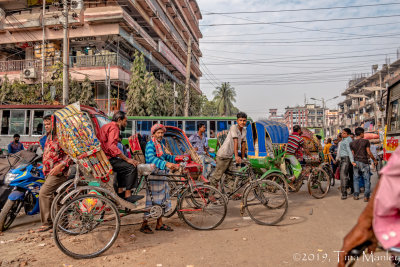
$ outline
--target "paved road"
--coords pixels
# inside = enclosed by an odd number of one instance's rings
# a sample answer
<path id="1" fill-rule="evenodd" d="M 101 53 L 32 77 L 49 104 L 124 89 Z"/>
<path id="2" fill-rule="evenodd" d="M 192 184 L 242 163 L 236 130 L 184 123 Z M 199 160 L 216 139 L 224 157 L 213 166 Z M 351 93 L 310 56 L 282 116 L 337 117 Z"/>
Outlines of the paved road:
<path id="1" fill-rule="evenodd" d="M 304 186 L 300 192 L 289 195 L 289 210 L 287 216 L 278 226 L 270 227 L 257 225 L 247 218 L 241 217 L 239 211 L 239 201 L 231 201 L 229 207 L 227 218 L 218 229 L 211 231 L 197 231 L 188 227 L 176 217 L 164 221 L 175 229 L 173 233 L 165 232 L 157 232 L 153 235 L 145 235 L 139 232 L 139 225 L 125 225 L 139 223 L 141 219 L 139 215 L 122 219 L 123 225 L 118 239 L 111 249 L 100 257 L 89 260 L 74 260 L 62 254 L 54 244 L 49 233 L 42 234 L 34 233 L 28 234 L 29 229 L 35 229 L 39 226 L 38 217 L 21 217 L 12 229 L 0 236 L 0 259 L 4 266 L 16 265 L 27 262 L 31 266 L 61 266 L 65 264 L 75 266 L 184 266 L 328 266 L 335 266 L 337 262 L 337 252 L 341 247 L 343 237 L 352 227 L 366 204 L 361 199 L 356 201 L 351 198 L 341 201 L 337 183 L 324 199 L 318 200 L 311 197 Z M 368 263 L 366 257 L 359 266 L 391 266 L 388 262 L 383 261 Z M 376 182 L 376 176 L 372 176 L 374 186 Z"/>

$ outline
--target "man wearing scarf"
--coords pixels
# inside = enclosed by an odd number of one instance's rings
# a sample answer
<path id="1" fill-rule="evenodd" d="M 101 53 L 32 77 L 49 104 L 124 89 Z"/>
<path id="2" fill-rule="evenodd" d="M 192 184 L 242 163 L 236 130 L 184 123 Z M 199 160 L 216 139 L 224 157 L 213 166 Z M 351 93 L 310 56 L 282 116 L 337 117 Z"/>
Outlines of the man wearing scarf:
<path id="1" fill-rule="evenodd" d="M 162 142 L 166 128 L 161 124 L 155 124 L 151 129 L 152 138 L 146 145 L 145 155 L 146 163 L 149 164 L 154 164 L 157 168 L 154 174 L 158 174 L 152 178 L 163 181 L 149 181 L 153 198 L 153 203 L 147 190 L 146 203 L 146 207 L 150 207 L 155 204 L 162 205 L 162 204 L 166 205 L 165 211 L 168 211 L 171 207 L 169 192 L 169 187 L 167 181 L 167 177 L 163 176 L 157 176 L 160 175 L 167 174 L 171 169 L 171 171 L 179 169 L 179 165 L 175 164 L 175 156 L 167 154 L 164 146 Z M 173 231 L 173 229 L 162 222 L 161 216 L 157 221 L 156 227 L 155 229 L 159 231 Z M 146 234 L 152 234 L 153 232 L 149 226 L 147 221 L 145 218 L 140 231 Z"/>

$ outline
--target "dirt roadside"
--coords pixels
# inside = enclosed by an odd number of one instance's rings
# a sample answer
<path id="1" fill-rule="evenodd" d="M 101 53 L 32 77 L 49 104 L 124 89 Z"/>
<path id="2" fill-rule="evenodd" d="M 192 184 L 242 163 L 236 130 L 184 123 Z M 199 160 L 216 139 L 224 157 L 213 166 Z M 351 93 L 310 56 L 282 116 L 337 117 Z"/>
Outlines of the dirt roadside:
<path id="1" fill-rule="evenodd" d="M 10 230 L 0 235 L 0 266 L 122 266 L 265 266 L 335 266 L 337 262 L 337 252 L 341 246 L 343 237 L 352 228 L 365 205 L 362 200 L 355 201 L 351 198 L 341 201 L 337 183 L 324 199 L 318 200 L 311 197 L 304 186 L 300 192 L 289 195 L 289 210 L 287 216 L 278 226 L 270 227 L 257 225 L 247 217 L 241 217 L 239 211 L 240 201 L 231 201 L 226 219 L 215 231 L 197 231 L 190 228 L 175 216 L 164 221 L 174 228 L 174 232 L 157 232 L 152 235 L 145 235 L 139 232 L 140 225 L 130 225 L 141 222 L 140 215 L 123 218 L 121 231 L 117 240 L 113 247 L 98 258 L 87 260 L 75 260 L 65 255 L 55 246 L 50 233 L 33 233 L 31 229 L 37 229 L 40 225 L 38 217 L 21 216 Z M 370 258 L 366 258 L 357 266 L 391 266 L 389 262 L 382 260 L 371 262 Z M 377 176 L 373 177 L 373 185 Z"/>

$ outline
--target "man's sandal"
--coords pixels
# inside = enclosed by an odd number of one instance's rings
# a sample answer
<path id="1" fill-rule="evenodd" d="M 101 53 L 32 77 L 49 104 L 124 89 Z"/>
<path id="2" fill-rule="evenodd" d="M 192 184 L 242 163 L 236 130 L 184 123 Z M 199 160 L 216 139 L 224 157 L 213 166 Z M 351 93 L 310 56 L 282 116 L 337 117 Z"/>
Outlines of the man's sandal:
<path id="1" fill-rule="evenodd" d="M 51 230 L 49 229 L 53 229 L 51 228 L 53 227 L 44 225 L 40 227 L 37 231 L 38 232 L 45 232 Z"/>
<path id="2" fill-rule="evenodd" d="M 143 225 L 140 229 L 140 233 L 141 232 L 145 234 L 154 234 L 153 230 L 147 225 L 145 225 L 144 227 Z"/>
<path id="3" fill-rule="evenodd" d="M 172 231 L 174 230 L 170 227 L 164 224 L 159 228 L 158 227 L 158 230 L 156 226 L 155 230 L 160 231 Z"/>

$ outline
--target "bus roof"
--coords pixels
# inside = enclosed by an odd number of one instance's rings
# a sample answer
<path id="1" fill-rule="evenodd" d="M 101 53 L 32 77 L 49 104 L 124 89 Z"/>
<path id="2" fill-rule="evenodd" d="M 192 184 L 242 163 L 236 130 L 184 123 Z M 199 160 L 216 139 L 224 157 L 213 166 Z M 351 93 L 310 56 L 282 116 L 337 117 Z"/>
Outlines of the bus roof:
<path id="1" fill-rule="evenodd" d="M 236 116 L 224 117 L 214 117 L 210 116 L 204 117 L 198 116 L 190 117 L 176 116 L 178 117 L 168 116 L 128 116 L 128 119 L 133 120 L 235 120 L 237 119 Z M 249 118 L 247 119 L 251 120 L 251 118 Z"/>
<path id="2" fill-rule="evenodd" d="M 61 109 L 65 107 L 65 105 L 23 105 L 11 104 L 9 105 L 0 105 L 0 110 L 7 109 L 37 109 L 41 110 L 52 109 Z M 104 113 L 96 108 L 84 105 L 81 105 L 81 109 L 87 112 L 91 115 L 105 115 Z"/>

